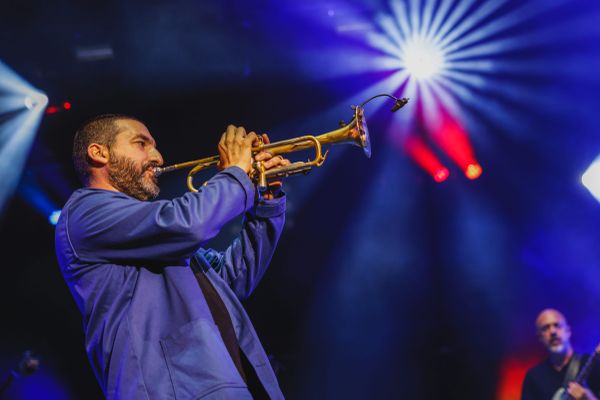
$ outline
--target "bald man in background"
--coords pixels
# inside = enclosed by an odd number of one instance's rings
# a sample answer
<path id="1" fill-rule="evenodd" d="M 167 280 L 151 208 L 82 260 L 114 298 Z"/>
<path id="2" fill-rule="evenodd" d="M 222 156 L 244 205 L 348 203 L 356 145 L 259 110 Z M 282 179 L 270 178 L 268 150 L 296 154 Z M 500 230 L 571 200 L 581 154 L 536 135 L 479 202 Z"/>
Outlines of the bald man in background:
<path id="1" fill-rule="evenodd" d="M 600 395 L 600 368 L 594 366 L 588 380 L 589 388 L 572 381 L 589 357 L 579 355 L 574 352 L 570 341 L 571 335 L 571 329 L 565 317 L 560 311 L 553 309 L 545 309 L 538 315 L 535 324 L 538 337 L 548 353 L 548 358 L 541 363 L 528 370 L 522 388 L 522 400 L 552 400 L 558 390 L 566 386 L 566 392 L 573 398 L 579 400 L 597 400 Z"/>

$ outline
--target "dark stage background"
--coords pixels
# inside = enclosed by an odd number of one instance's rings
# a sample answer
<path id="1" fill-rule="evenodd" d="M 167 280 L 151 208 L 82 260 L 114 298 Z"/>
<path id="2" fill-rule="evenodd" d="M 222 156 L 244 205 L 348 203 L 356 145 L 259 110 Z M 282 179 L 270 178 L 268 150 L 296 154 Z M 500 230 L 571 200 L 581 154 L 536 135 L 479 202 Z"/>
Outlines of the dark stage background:
<path id="1" fill-rule="evenodd" d="M 11 95 L 13 72 L 47 95 L 55 113 L 44 113 L 23 169 L 13 159 L 15 153 L 2 151 L 0 179 L 16 179 L 16 190 L 8 192 L 0 225 L 2 252 L 0 344 L 0 373 L 8 372 L 28 348 L 41 358 L 41 370 L 16 382 L 5 396 L 16 399 L 100 399 L 101 393 L 85 356 L 81 319 L 54 258 L 54 227 L 48 223 L 48 210 L 60 208 L 78 184 L 69 160 L 73 134 L 83 120 L 106 111 L 131 114 L 145 120 L 168 164 L 215 154 L 217 141 L 228 122 L 269 133 L 274 140 L 335 130 L 340 119 L 351 120 L 350 106 L 382 91 L 411 98 L 411 103 L 394 115 L 382 100 L 365 106 L 374 152 L 369 161 L 358 148 L 337 146 L 321 170 L 287 180 L 288 223 L 269 271 L 246 306 L 267 352 L 272 355 L 283 391 L 289 399 L 419 398 L 424 399 L 517 399 L 525 369 L 541 358 L 532 323 L 540 309 L 550 306 L 563 310 L 571 322 L 576 350 L 589 352 L 600 339 L 600 206 L 579 178 L 600 153 L 600 3 L 592 0 L 512 0 L 218 1 L 164 0 L 83 2 L 24 0 L 1 5 L 0 9 L 0 95 Z M 450 58 L 436 85 L 409 77 L 401 46 L 419 26 L 424 34 L 437 23 Z M 423 159 L 410 150 L 411 137 L 423 142 L 451 174 L 440 184 L 424 169 Z M 475 157 L 484 170 L 478 179 L 468 180 L 448 148 Z M 161 177 L 161 198 L 171 198 L 185 192 L 185 173 Z M 210 246 L 223 250 L 240 226 L 236 220 Z M 450 116 L 467 137 L 450 135 L 440 116 Z M 18 114 L 0 109 L 0 127 Z"/>

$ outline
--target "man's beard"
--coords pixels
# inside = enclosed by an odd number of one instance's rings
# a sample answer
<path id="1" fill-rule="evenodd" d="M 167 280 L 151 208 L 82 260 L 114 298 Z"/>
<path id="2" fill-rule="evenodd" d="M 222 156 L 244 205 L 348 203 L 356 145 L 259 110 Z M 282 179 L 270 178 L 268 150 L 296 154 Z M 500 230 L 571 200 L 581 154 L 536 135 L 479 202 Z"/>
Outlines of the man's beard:
<path id="1" fill-rule="evenodd" d="M 566 347 L 564 343 L 562 342 L 558 343 L 549 345 L 549 350 L 551 353 L 560 354 L 564 353 L 566 351 Z"/>
<path id="2" fill-rule="evenodd" d="M 146 163 L 140 168 L 130 159 L 126 157 L 120 157 L 110 152 L 108 167 L 108 172 L 111 183 L 117 190 L 130 196 L 143 201 L 154 199 L 158 196 L 160 190 L 157 184 L 156 178 L 153 174 L 151 178 L 145 175 L 146 171 L 150 170 L 158 165 L 150 162 Z"/>
<path id="3" fill-rule="evenodd" d="M 558 337 L 553 337 L 555 338 L 551 338 L 549 342 L 547 347 L 549 352 L 555 354 L 563 354 L 567 352 L 569 347 L 569 342 L 562 339 Z"/>

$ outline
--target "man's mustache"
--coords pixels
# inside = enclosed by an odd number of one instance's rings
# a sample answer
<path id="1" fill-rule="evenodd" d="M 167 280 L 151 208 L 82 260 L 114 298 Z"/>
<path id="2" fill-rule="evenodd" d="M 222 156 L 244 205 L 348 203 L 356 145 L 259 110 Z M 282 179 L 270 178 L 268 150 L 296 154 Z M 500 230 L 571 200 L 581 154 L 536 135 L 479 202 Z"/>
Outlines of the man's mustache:
<path id="1" fill-rule="evenodd" d="M 153 162 L 143 163 L 142 169 L 145 173 L 146 170 L 152 170 L 152 171 L 159 166 L 157 163 Z"/>

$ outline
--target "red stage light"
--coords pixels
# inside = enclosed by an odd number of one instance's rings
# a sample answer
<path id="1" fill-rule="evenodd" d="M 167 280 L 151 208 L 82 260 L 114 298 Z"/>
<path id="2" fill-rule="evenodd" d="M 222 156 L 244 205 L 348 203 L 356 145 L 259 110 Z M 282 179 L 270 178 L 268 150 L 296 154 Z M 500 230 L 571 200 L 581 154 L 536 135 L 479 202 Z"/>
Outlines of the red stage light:
<path id="1" fill-rule="evenodd" d="M 54 106 L 50 106 L 46 108 L 46 113 L 48 114 L 52 114 L 56 113 L 60 111 L 58 107 Z"/>
<path id="2" fill-rule="evenodd" d="M 438 129 L 432 132 L 432 138 L 435 142 L 458 166 L 464 173 L 467 178 L 473 180 L 478 178 L 482 173 L 482 168 L 475 158 L 474 152 L 467 133 L 460 123 L 447 112 L 442 111 L 442 122 Z"/>
<path id="3" fill-rule="evenodd" d="M 439 170 L 433 175 L 434 180 L 439 183 L 440 183 L 446 180 L 449 176 L 449 171 L 447 168 L 443 168 Z"/>
<path id="4" fill-rule="evenodd" d="M 404 149 L 409 156 L 437 182 L 440 183 L 447 179 L 449 175 L 449 170 L 443 165 L 432 151 L 423 140 L 423 139 L 415 135 L 411 135 L 403 144 Z"/>
<path id="5" fill-rule="evenodd" d="M 71 103 L 66 101 L 66 102 L 63 103 L 63 109 L 68 110 L 70 110 L 72 106 Z"/>
<path id="6" fill-rule="evenodd" d="M 481 176 L 482 172 L 482 167 L 477 163 L 472 163 L 468 165 L 467 166 L 464 172 L 467 178 L 472 180 L 476 179 Z"/>

